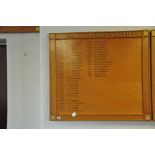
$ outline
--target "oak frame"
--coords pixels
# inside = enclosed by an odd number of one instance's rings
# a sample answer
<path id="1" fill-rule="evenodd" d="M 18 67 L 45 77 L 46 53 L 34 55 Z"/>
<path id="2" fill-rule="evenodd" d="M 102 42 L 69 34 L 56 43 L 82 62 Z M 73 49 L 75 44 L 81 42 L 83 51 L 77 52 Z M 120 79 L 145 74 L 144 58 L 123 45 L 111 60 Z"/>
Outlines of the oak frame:
<path id="1" fill-rule="evenodd" d="M 49 34 L 49 41 L 50 67 L 50 116 L 50 120 L 54 121 L 64 121 L 62 120 L 69 121 L 90 121 L 111 120 L 152 120 L 151 107 L 151 94 L 150 89 L 151 91 L 150 84 L 150 34 L 148 30 L 142 30 L 140 31 L 123 31 L 117 32 L 119 31 L 113 32 L 96 32 L 66 33 L 53 33 Z M 112 115 L 110 116 L 106 115 L 98 116 L 91 116 L 83 115 L 78 117 L 74 119 L 70 116 L 61 116 L 61 120 L 57 118 L 56 107 L 56 82 L 55 69 L 56 44 L 56 40 L 75 39 L 80 39 L 83 34 L 84 39 L 85 38 L 95 38 L 97 34 L 99 34 L 100 33 L 105 34 L 100 36 L 102 38 L 112 38 L 110 37 L 119 38 L 129 37 L 131 38 L 138 37 L 142 39 L 142 77 L 143 77 L 142 81 L 143 93 L 142 97 L 143 99 L 143 115 L 126 115 L 122 116 L 116 115 L 117 116 Z M 116 35 L 114 36 L 111 35 L 115 33 Z M 93 34 L 93 35 L 90 34 L 94 33 Z"/>

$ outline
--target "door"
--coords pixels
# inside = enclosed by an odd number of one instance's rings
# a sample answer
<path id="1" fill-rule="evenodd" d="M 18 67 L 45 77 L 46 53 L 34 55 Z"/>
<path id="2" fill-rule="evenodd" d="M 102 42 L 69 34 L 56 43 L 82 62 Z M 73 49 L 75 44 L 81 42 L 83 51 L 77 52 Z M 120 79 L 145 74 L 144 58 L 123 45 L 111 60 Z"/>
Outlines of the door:
<path id="1" fill-rule="evenodd" d="M 0 39 L 0 129 L 6 129 L 7 127 L 7 57 L 6 46 L 5 42 L 7 42 L 3 39 Z"/>

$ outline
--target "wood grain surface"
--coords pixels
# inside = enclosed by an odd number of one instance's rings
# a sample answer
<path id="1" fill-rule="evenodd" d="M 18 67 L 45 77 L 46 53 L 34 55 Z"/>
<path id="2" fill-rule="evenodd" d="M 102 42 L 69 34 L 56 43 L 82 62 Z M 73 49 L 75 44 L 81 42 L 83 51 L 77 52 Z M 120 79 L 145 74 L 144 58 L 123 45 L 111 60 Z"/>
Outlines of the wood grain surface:
<path id="1" fill-rule="evenodd" d="M 0 26 L 0 33 L 35 33 L 39 32 L 39 27 L 37 26 Z"/>
<path id="2" fill-rule="evenodd" d="M 151 48 L 152 62 L 152 68 L 151 66 L 152 72 L 152 108 L 153 118 L 155 121 L 155 30 L 152 30 L 151 35 Z"/>
<path id="3" fill-rule="evenodd" d="M 151 111 L 150 75 L 150 38 L 149 31 L 144 31 L 135 31 L 113 32 L 98 32 L 64 33 L 53 33 L 49 35 L 50 41 L 50 108 L 50 115 L 51 120 L 56 120 L 60 121 L 65 120 L 139 120 L 152 120 Z"/>

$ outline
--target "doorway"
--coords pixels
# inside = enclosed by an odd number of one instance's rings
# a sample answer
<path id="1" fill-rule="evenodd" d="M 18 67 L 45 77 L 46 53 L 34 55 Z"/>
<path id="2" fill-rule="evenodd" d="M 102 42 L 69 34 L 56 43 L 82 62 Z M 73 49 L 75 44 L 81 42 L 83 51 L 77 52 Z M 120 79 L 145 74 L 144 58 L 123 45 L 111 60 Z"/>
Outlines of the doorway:
<path id="1" fill-rule="evenodd" d="M 6 129 L 7 127 L 7 53 L 6 40 L 4 39 L 0 39 L 0 129 Z"/>

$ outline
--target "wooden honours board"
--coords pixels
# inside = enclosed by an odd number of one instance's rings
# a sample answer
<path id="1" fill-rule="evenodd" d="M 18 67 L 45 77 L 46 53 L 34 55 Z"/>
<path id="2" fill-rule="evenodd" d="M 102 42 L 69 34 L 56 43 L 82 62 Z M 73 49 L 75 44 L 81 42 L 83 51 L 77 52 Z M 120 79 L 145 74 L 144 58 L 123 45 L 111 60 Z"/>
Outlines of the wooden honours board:
<path id="1" fill-rule="evenodd" d="M 151 35 L 151 44 L 152 58 L 152 99 L 153 107 L 152 105 L 153 109 L 153 118 L 155 121 L 155 30 L 152 30 Z"/>
<path id="2" fill-rule="evenodd" d="M 53 33 L 49 34 L 50 42 L 50 110 L 51 120 L 129 120 L 151 120 L 150 91 L 150 70 L 149 31 L 126 31 L 124 32 L 95 32 L 73 33 Z"/>

